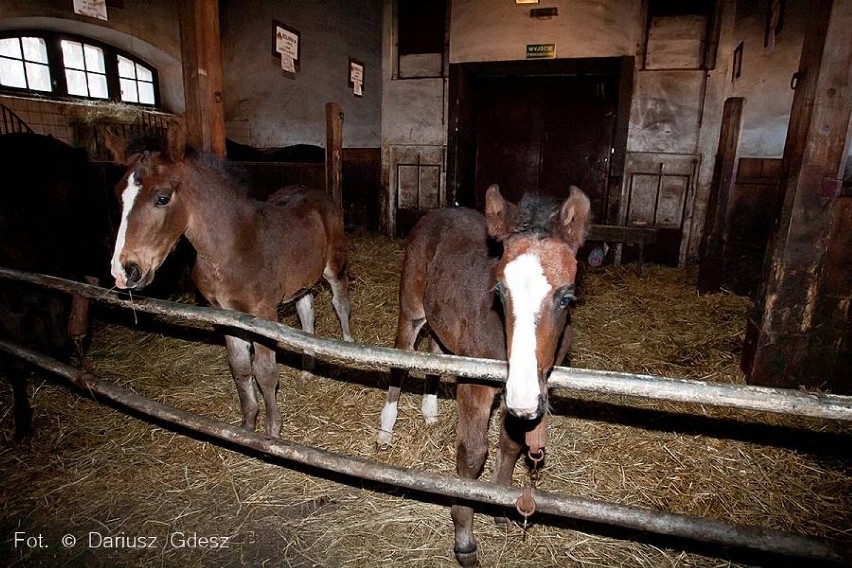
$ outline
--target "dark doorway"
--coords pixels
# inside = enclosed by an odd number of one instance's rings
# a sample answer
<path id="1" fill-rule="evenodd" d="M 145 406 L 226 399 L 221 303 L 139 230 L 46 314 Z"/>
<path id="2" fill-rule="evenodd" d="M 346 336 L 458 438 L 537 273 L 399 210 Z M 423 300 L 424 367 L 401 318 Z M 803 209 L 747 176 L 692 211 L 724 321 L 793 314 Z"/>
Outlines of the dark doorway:
<path id="1" fill-rule="evenodd" d="M 525 191 L 536 191 L 560 197 L 567 196 L 571 185 L 579 186 L 591 198 L 594 217 L 600 224 L 606 222 L 613 208 L 611 187 L 617 187 L 609 177 L 616 176 L 619 184 L 626 141 L 619 138 L 619 103 L 622 99 L 621 60 L 614 58 L 601 60 L 558 60 L 543 62 L 515 62 L 456 65 L 450 76 L 451 101 L 457 102 L 455 108 L 451 108 L 450 134 L 448 144 L 448 194 L 460 204 L 482 210 L 485 191 L 492 183 L 497 183 L 506 198 L 516 202 Z"/>

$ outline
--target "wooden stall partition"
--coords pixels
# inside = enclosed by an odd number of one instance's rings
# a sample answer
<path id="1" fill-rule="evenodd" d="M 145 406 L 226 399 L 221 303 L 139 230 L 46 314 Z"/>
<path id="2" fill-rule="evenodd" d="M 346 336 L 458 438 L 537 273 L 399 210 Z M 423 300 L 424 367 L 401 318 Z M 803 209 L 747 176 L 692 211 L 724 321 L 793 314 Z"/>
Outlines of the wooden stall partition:
<path id="1" fill-rule="evenodd" d="M 772 234 L 777 225 L 783 202 L 783 195 L 781 183 L 782 169 L 782 160 L 777 158 L 741 158 L 738 162 L 736 179 L 731 190 L 725 229 L 726 238 L 719 271 L 720 289 L 740 295 L 755 297 L 760 284 L 764 260 Z"/>
<path id="2" fill-rule="evenodd" d="M 734 180 L 737 151 L 739 140 L 744 98 L 733 97 L 726 100 L 724 105 L 721 130 L 717 153 L 715 159 L 701 247 L 698 287 L 699 293 L 718 292 L 723 285 L 722 270 L 722 262 L 728 235 L 728 215 L 731 189 Z"/>
<path id="3" fill-rule="evenodd" d="M 849 298 L 852 294 L 852 252 L 848 246 L 848 197 L 841 197 L 841 169 L 845 162 L 851 105 L 848 89 L 852 45 L 848 40 L 848 31 L 852 24 L 852 0 L 819 0 L 811 3 L 791 114 L 791 120 L 784 152 L 784 202 L 777 233 L 770 248 L 767 267 L 754 312 L 748 323 L 742 363 L 750 384 L 797 388 L 803 385 L 844 393 L 852 392 L 852 376 L 844 363 L 849 360 Z"/>
<path id="4" fill-rule="evenodd" d="M 380 229 L 381 171 L 381 150 L 377 148 L 342 148 L 342 199 L 344 211 L 344 222 L 347 230 L 362 229 L 376 232 Z"/>

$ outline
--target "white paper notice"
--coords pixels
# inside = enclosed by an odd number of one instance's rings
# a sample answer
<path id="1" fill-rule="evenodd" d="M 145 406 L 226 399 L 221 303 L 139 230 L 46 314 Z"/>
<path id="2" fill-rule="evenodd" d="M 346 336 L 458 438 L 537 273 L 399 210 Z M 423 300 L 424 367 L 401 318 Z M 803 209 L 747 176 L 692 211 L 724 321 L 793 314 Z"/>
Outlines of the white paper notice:
<path id="1" fill-rule="evenodd" d="M 73 0 L 74 13 L 91 17 L 103 20 L 107 20 L 107 15 L 106 0 Z"/>
<path id="2" fill-rule="evenodd" d="M 363 92 L 364 73 L 364 69 L 363 65 L 354 61 L 350 61 L 350 75 L 349 79 L 353 89 L 353 93 L 357 96 L 362 96 Z"/>
<path id="3" fill-rule="evenodd" d="M 298 59 L 298 45 L 299 39 L 298 35 L 283 28 L 276 26 L 276 51 L 282 54 L 282 60 L 288 57 L 291 61 Z"/>

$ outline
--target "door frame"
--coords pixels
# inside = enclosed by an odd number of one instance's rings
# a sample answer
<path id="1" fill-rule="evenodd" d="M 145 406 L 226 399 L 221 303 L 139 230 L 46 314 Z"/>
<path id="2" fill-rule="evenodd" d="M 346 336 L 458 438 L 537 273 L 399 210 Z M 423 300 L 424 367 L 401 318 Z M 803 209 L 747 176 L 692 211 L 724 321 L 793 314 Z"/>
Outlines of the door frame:
<path id="1" fill-rule="evenodd" d="M 609 170 L 609 180 L 607 190 L 607 219 L 617 219 L 620 212 L 620 190 L 624 173 L 631 102 L 633 94 L 634 56 L 623 57 L 504 61 L 449 64 L 446 193 L 446 206 L 459 205 L 475 207 L 474 185 L 475 177 L 477 127 L 476 120 L 477 85 L 482 78 L 595 75 L 617 76 L 619 87 L 616 118 Z"/>

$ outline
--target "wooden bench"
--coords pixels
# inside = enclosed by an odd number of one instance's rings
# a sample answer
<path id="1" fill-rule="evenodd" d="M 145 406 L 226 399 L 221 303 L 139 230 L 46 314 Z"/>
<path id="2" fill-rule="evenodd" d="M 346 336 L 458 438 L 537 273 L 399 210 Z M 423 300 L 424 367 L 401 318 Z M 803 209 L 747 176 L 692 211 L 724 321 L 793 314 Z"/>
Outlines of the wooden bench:
<path id="1" fill-rule="evenodd" d="M 644 245 L 656 242 L 658 229 L 654 227 L 644 227 L 613 225 L 606 225 L 592 224 L 586 241 L 601 241 L 609 243 L 619 243 L 634 246 L 638 246 L 639 250 L 638 260 L 637 273 L 641 275 L 643 263 L 644 251 Z M 615 265 L 620 266 L 620 255 L 616 255 Z"/>

